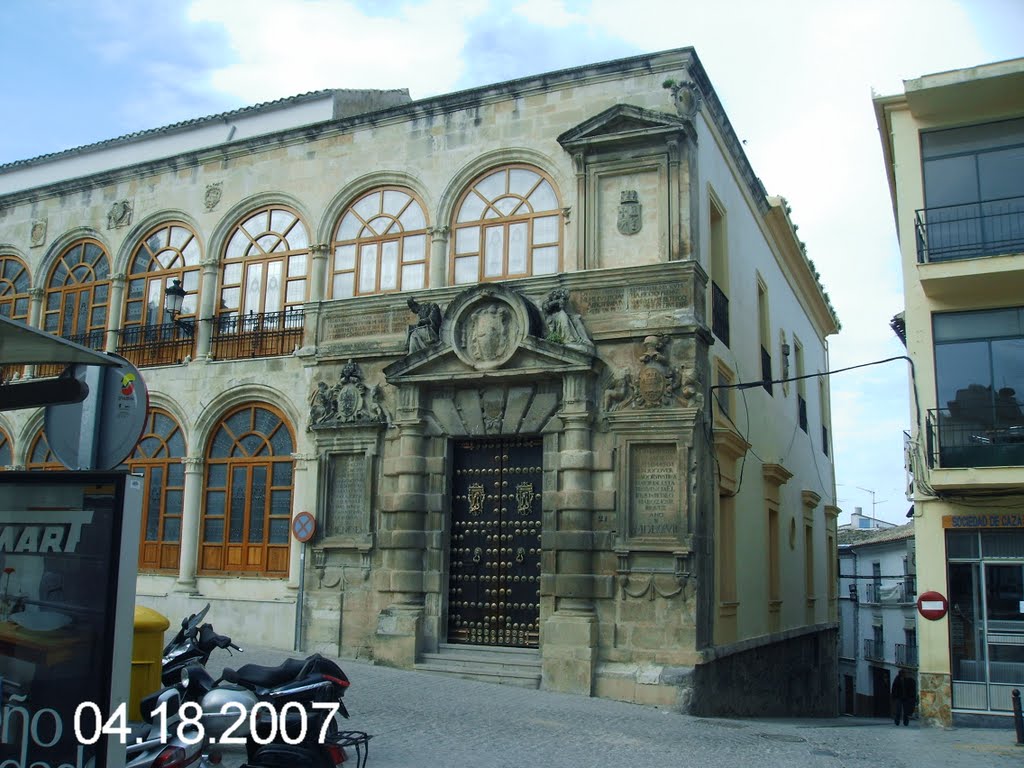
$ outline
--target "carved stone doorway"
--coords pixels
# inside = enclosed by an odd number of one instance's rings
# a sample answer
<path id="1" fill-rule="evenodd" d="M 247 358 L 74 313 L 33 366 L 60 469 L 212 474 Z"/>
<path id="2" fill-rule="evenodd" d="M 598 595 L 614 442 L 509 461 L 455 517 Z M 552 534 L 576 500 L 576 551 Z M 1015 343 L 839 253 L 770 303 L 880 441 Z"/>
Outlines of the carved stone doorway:
<path id="1" fill-rule="evenodd" d="M 453 461 L 448 612 L 448 639 L 451 643 L 538 648 L 541 560 L 542 439 L 538 437 L 454 441 Z"/>

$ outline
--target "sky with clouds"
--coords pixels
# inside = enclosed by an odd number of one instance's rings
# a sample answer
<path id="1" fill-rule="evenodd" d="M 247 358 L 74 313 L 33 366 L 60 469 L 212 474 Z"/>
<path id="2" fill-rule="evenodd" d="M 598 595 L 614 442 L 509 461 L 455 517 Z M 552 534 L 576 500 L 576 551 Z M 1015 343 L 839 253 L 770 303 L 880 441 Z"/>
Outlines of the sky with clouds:
<path id="1" fill-rule="evenodd" d="M 902 92 L 902 81 L 925 74 L 1024 56 L 1024 2 L 1017 0 L 789 0 L 772 3 L 757 0 L 243 0 L 1 0 L 0 23 L 6 33 L 0 56 L 5 107 L 0 129 L 0 164 L 322 88 L 408 88 L 415 99 L 568 67 L 683 46 L 694 46 L 767 193 L 787 197 L 794 221 L 844 326 L 830 341 L 832 369 L 904 354 L 888 323 L 903 306 L 898 250 L 871 96 Z M 901 432 L 909 427 L 907 367 L 900 361 L 832 376 L 833 429 L 841 523 L 857 505 L 893 522 L 903 522 L 907 508 Z"/>

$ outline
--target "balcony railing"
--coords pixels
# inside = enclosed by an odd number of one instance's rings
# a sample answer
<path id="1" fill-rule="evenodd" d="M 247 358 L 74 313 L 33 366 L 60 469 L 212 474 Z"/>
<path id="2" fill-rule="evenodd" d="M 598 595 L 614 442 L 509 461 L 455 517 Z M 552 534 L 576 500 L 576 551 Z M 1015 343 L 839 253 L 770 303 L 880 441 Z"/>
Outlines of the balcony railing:
<path id="1" fill-rule="evenodd" d="M 117 352 L 138 367 L 175 364 L 180 363 L 188 356 L 194 354 L 194 338 L 181 326 L 175 323 L 129 327 L 119 330 Z"/>
<path id="2" fill-rule="evenodd" d="M 895 661 L 897 665 L 909 667 L 918 667 L 918 645 L 895 644 Z"/>
<path id="3" fill-rule="evenodd" d="M 211 355 L 216 360 L 242 359 L 290 354 L 301 344 L 304 330 L 304 314 L 302 309 L 291 309 L 286 311 L 257 314 L 253 313 L 243 316 L 220 316 L 214 320 L 211 341 Z"/>
<path id="4" fill-rule="evenodd" d="M 773 393 L 772 378 L 771 354 L 761 345 L 761 361 L 762 383 L 764 388 L 770 395 Z"/>
<path id="5" fill-rule="evenodd" d="M 864 658 L 866 659 L 880 661 L 884 660 L 884 642 L 872 639 L 864 639 Z"/>
<path id="6" fill-rule="evenodd" d="M 916 212 L 916 235 L 918 262 L 924 263 L 957 260 L 1024 251 L 1024 197 L 1013 197 L 962 205 L 945 206 L 922 209 Z"/>
<path id="7" fill-rule="evenodd" d="M 927 412 L 926 449 L 930 468 L 952 468 L 1006 466 L 1024 466 L 1024 421 L 1016 408 L 1012 414 L 1003 405 L 982 405 L 969 408 L 932 409 Z"/>
<path id="8" fill-rule="evenodd" d="M 62 338 L 99 351 L 103 351 L 106 343 L 106 330 L 95 330 L 86 333 L 66 335 L 62 334 Z M 61 362 L 57 364 L 41 364 L 36 366 L 35 376 L 41 378 L 59 376 L 67 366 Z"/>
<path id="9" fill-rule="evenodd" d="M 728 298 L 718 285 L 712 281 L 712 331 L 722 342 L 727 347 L 729 347 L 730 341 L 729 302 Z"/>
<path id="10" fill-rule="evenodd" d="M 915 591 L 914 579 L 910 576 L 902 580 L 894 582 L 890 581 L 878 583 L 870 582 L 865 585 L 866 591 L 866 602 L 878 604 L 883 603 L 910 603 L 914 601 Z"/>

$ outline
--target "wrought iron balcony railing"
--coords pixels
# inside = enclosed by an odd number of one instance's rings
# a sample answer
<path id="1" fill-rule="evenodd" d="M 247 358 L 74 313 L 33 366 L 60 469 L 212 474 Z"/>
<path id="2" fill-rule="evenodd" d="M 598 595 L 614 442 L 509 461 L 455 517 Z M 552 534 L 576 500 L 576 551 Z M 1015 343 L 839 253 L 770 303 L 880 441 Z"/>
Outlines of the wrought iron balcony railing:
<path id="1" fill-rule="evenodd" d="M 214 319 L 211 340 L 211 354 L 215 360 L 242 359 L 291 354 L 297 346 L 301 345 L 304 327 L 304 313 L 301 308 L 269 313 L 251 313 L 240 317 L 236 315 L 223 315 Z"/>
<path id="2" fill-rule="evenodd" d="M 968 408 L 962 406 L 949 409 L 930 409 L 927 414 L 926 448 L 929 468 L 951 468 L 1009 466 L 1024 466 L 1024 422 L 1018 405 L 1004 405 L 972 405 Z"/>
<path id="3" fill-rule="evenodd" d="M 761 361 L 762 383 L 764 388 L 770 395 L 773 394 L 772 378 L 771 355 L 762 345 L 761 350 Z"/>
<path id="4" fill-rule="evenodd" d="M 895 644 L 895 661 L 897 665 L 909 667 L 918 667 L 918 645 Z"/>
<path id="5" fill-rule="evenodd" d="M 880 661 L 884 660 L 884 642 L 872 639 L 864 639 L 864 658 L 866 659 Z"/>
<path id="6" fill-rule="evenodd" d="M 961 205 L 933 207 L 916 211 L 915 224 L 918 263 L 924 263 L 957 260 L 1024 251 L 1024 197 L 1012 197 Z"/>
<path id="7" fill-rule="evenodd" d="M 138 367 L 164 365 L 181 363 L 186 357 L 194 354 L 194 334 L 189 334 L 186 329 L 176 323 L 167 323 L 158 325 L 132 326 L 121 329 L 118 334 L 117 352 Z"/>
<path id="8" fill-rule="evenodd" d="M 870 582 L 865 585 L 866 598 L 865 602 L 877 604 L 886 603 L 910 603 L 914 601 L 915 589 L 913 577 L 908 577 L 895 582 L 890 581 L 882 582 Z"/>
<path id="9" fill-rule="evenodd" d="M 106 344 L 106 330 L 95 330 L 89 332 L 77 334 L 61 334 L 62 338 L 99 351 L 103 351 Z M 59 376 L 68 367 L 64 364 L 41 364 L 36 366 L 35 376 L 41 378 Z"/>
<path id="10" fill-rule="evenodd" d="M 730 343 L 729 301 L 727 296 L 715 282 L 712 282 L 712 331 L 721 341 L 728 348 Z"/>

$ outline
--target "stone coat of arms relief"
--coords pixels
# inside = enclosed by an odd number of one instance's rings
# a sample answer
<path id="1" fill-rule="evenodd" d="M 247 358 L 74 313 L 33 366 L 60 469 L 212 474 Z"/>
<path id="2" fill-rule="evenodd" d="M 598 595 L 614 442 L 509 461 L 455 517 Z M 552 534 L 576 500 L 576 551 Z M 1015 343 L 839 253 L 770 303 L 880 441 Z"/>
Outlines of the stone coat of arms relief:
<path id="1" fill-rule="evenodd" d="M 604 392 L 601 408 L 606 412 L 624 409 L 648 409 L 677 406 L 703 408 L 700 382 L 696 375 L 696 370 L 674 365 L 670 362 L 667 351 L 668 339 L 664 336 L 649 336 L 644 339 L 638 368 L 623 367 L 613 375 Z"/>
<path id="2" fill-rule="evenodd" d="M 338 382 L 332 386 L 322 381 L 318 383 L 309 397 L 310 407 L 307 431 L 346 425 L 369 424 L 389 424 L 391 419 L 384 405 L 384 386 L 379 384 L 368 387 L 363 380 L 363 374 L 359 365 L 350 360 L 342 368 Z"/>

